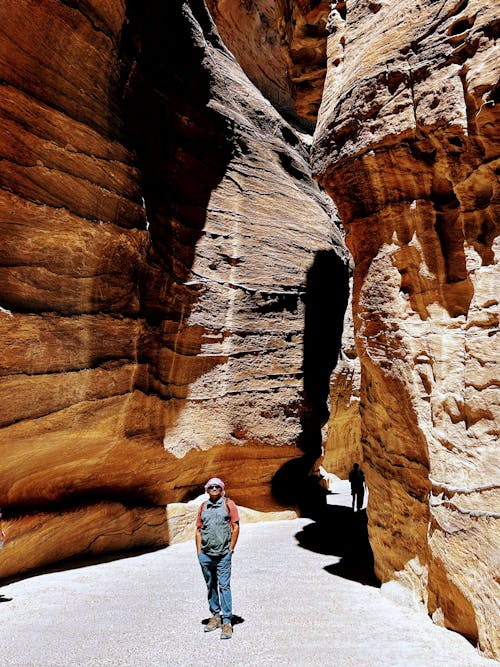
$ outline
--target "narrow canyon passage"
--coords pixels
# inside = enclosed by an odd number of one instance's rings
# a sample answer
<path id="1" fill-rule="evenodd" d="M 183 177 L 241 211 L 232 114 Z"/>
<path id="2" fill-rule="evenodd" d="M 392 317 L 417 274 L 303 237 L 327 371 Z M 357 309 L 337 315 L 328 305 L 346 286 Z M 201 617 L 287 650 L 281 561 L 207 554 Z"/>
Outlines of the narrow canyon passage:
<path id="1" fill-rule="evenodd" d="M 29 578 L 34 571 L 75 558 L 94 558 L 173 545 L 173 549 L 95 566 L 95 574 L 141 564 L 153 596 L 139 587 L 131 595 L 133 613 L 151 601 L 153 622 L 141 637 L 151 650 L 164 616 L 176 641 L 195 624 L 184 606 L 180 634 L 174 607 L 165 608 L 156 591 L 183 600 L 178 588 L 155 588 L 189 548 L 175 544 L 190 532 L 192 504 L 209 476 L 222 476 L 235 502 L 257 513 L 293 512 L 302 519 L 285 527 L 249 527 L 247 549 L 252 581 L 265 581 L 259 601 L 266 612 L 247 625 L 265 636 L 268 617 L 284 642 L 278 610 L 268 608 L 280 573 L 273 553 L 252 540 L 262 533 L 287 559 L 286 585 L 301 599 L 301 613 L 289 606 L 286 620 L 299 642 L 302 604 L 310 606 L 312 645 L 346 640 L 350 625 L 337 637 L 330 618 L 350 617 L 347 606 L 335 610 L 337 596 L 363 594 L 356 610 L 374 636 L 381 634 L 374 617 L 386 583 L 398 582 L 410 589 L 438 625 L 454 629 L 491 656 L 499 655 L 500 588 L 494 576 L 499 545 L 498 374 L 498 122 L 498 11 L 491 0 L 354 1 L 292 0 L 18 0 L 0 5 L 0 340 L 0 502 L 7 539 L 0 555 L 0 579 L 29 577 L 8 587 L 14 598 L 1 609 L 19 611 L 19 624 L 32 608 L 17 605 L 26 587 L 58 574 Z M 345 478 L 353 461 L 361 461 L 372 497 L 368 512 L 355 518 L 325 494 L 318 466 Z M 113 609 L 107 614 L 117 644 L 129 621 Z M 92 609 L 87 583 L 66 574 Z M 65 594 L 53 611 L 57 627 L 61 607 L 80 604 Z M 328 589 L 324 611 L 315 571 Z M 124 583 L 118 597 L 126 609 Z M 422 649 L 432 664 L 430 644 Z M 255 549 L 265 561 L 251 560 Z"/>
<path id="2" fill-rule="evenodd" d="M 312 524 L 307 519 L 243 525 L 240 540 L 233 561 L 234 634 L 231 642 L 221 642 L 217 633 L 203 633 L 203 621 L 207 622 L 206 591 L 191 540 L 159 551 L 64 571 L 55 571 L 5 586 L 1 589 L 2 651 L 0 663 L 14 667 L 79 667 L 112 665 L 118 667 L 197 667 L 201 664 L 218 664 L 227 667 L 328 667 L 486 667 L 498 664 L 484 658 L 462 636 L 434 625 L 421 609 L 416 608 L 408 591 L 394 583 L 380 589 L 340 575 L 338 557 L 305 548 L 300 542 Z"/>

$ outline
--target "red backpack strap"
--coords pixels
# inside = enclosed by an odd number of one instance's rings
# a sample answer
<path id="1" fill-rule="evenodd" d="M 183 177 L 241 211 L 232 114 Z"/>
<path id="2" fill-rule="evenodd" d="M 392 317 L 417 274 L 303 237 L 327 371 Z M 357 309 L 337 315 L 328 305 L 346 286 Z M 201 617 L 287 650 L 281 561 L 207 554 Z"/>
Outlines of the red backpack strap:
<path id="1" fill-rule="evenodd" d="M 205 510 L 207 502 L 205 501 L 200 505 L 197 516 L 197 521 L 199 520 L 201 523 L 202 521 L 202 515 L 204 510 Z"/>
<path id="2" fill-rule="evenodd" d="M 234 528 L 234 525 L 231 519 L 231 514 L 229 506 L 229 503 L 230 499 L 225 496 L 223 498 L 225 508 L 227 513 L 230 520 L 230 524 L 231 532 Z"/>

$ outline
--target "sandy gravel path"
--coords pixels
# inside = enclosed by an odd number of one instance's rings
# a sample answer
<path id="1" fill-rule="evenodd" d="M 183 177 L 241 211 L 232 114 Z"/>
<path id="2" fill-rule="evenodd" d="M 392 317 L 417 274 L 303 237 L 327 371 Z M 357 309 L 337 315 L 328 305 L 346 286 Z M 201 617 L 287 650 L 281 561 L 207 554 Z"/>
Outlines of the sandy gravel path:
<path id="1" fill-rule="evenodd" d="M 397 591 L 392 593 L 330 573 L 340 558 L 302 548 L 297 540 L 314 527 L 308 518 L 243 526 L 239 545 L 233 561 L 233 587 L 234 611 L 240 622 L 235 625 L 233 640 L 221 641 L 218 632 L 204 633 L 202 622 L 207 616 L 204 585 L 192 543 L 182 543 L 160 551 L 65 571 L 43 574 L 8 585 L 1 590 L 6 600 L 0 604 L 1 633 L 0 666 L 18 667 L 127 666 L 133 667 L 217 665 L 223 667 L 285 666 L 360 667 L 473 667 L 499 664 L 484 658 L 461 636 L 433 625 L 424 613 L 413 608 L 406 595 Z"/>

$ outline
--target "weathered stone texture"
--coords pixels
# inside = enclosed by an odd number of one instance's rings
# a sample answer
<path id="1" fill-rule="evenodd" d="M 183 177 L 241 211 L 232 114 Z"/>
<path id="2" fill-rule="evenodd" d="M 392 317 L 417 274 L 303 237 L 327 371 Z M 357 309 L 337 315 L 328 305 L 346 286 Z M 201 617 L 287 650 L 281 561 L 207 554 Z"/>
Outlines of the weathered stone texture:
<path id="1" fill-rule="evenodd" d="M 311 128 L 315 122 L 321 99 L 326 69 L 326 44 L 329 3 L 316 0 L 254 0 L 240 3 L 229 0 L 207 0 L 222 38 L 250 79 L 269 100 L 282 112 Z"/>
<path id="2" fill-rule="evenodd" d="M 498 245 L 498 126 L 495 103 L 499 64 L 495 41 L 499 21 L 493 2 L 336 3 L 329 21 L 328 74 L 314 142 L 314 169 L 338 206 L 354 261 L 353 307 L 357 349 L 361 363 L 361 416 L 363 449 L 370 493 L 369 528 L 378 576 L 384 581 L 396 577 L 410 581 L 436 620 L 467 635 L 489 653 L 498 654 L 498 585 L 494 579 L 497 540 L 499 463 L 497 453 L 499 408 L 498 389 Z"/>
<path id="3" fill-rule="evenodd" d="M 325 469 L 346 480 L 354 462 L 358 462 L 363 460 L 361 436 L 360 398 L 361 378 L 361 366 L 356 352 L 352 314 L 352 303 L 350 299 L 346 313 L 342 337 L 340 356 L 331 376 L 329 396 L 329 409 L 330 413 L 327 425 L 324 446 L 324 458 L 322 464 Z"/>
<path id="4" fill-rule="evenodd" d="M 121 551 L 135 545 L 162 546 L 170 541 L 165 509 L 160 507 L 152 508 L 129 507 L 118 502 L 109 501 L 90 505 L 72 508 L 66 507 L 64 512 L 39 511 L 8 522 L 8 540 L 2 553 L 1 568 L 1 577 L 14 577 L 20 573 L 50 565 L 56 562 L 74 557 L 89 559 L 100 555 L 104 552 Z"/>
<path id="5" fill-rule="evenodd" d="M 72 556 L 134 546 L 166 544 L 186 535 L 193 510 L 177 503 L 198 496 L 208 475 L 222 475 L 236 501 L 259 510 L 275 509 L 270 482 L 289 460 L 306 450 L 305 467 L 317 469 L 322 444 L 325 468 L 345 476 L 353 460 L 362 458 L 370 490 L 369 527 L 377 574 L 384 582 L 394 577 L 412 586 L 436 621 L 465 634 L 492 655 L 500 654 L 495 626 L 500 592 L 494 579 L 498 513 L 498 231 L 497 12 L 490 1 L 398 2 L 291 0 L 128 2 L 120 0 L 22 0 L 0 7 L 2 38 L 0 45 L 0 246 L 0 504 L 6 509 L 8 542 L 0 557 L 0 577 Z M 352 319 L 343 313 L 349 297 L 347 262 L 332 203 L 311 179 L 311 155 L 315 174 L 339 208 L 353 262 Z M 321 101 L 314 142 L 297 131 L 313 127 Z M 292 476 L 303 472 L 299 458 L 291 466 Z"/>
<path id="6" fill-rule="evenodd" d="M 168 505 L 198 496 L 208 475 L 221 475 L 236 502 L 264 511 L 278 508 L 271 495 L 271 478 L 286 461 L 300 455 L 303 414 L 310 416 L 318 433 L 328 390 L 304 398 L 304 323 L 310 301 L 317 303 L 320 283 L 307 283 L 321 253 L 323 270 L 346 265 L 332 204 L 311 179 L 307 145 L 248 80 L 220 39 L 202 2 L 184 2 L 128 3 L 100 0 L 77 3 L 22 0 L 1 8 L 0 78 L 1 84 L 0 263 L 0 503 L 6 516 L 7 544 L 0 557 L 0 576 L 7 576 L 71 556 L 173 541 L 177 523 L 168 521 Z M 308 329 L 308 345 L 315 347 L 320 336 L 315 319 Z"/>

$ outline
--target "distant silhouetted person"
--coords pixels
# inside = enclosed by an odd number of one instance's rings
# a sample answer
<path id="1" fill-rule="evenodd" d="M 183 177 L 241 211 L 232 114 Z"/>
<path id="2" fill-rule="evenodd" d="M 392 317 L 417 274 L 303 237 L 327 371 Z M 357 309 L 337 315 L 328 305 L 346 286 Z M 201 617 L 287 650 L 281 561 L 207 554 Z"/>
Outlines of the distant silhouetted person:
<path id="1" fill-rule="evenodd" d="M 365 477 L 363 472 L 360 468 L 358 463 L 354 463 L 349 475 L 349 481 L 351 486 L 352 506 L 353 511 L 361 510 L 363 505 L 364 495 Z"/>

